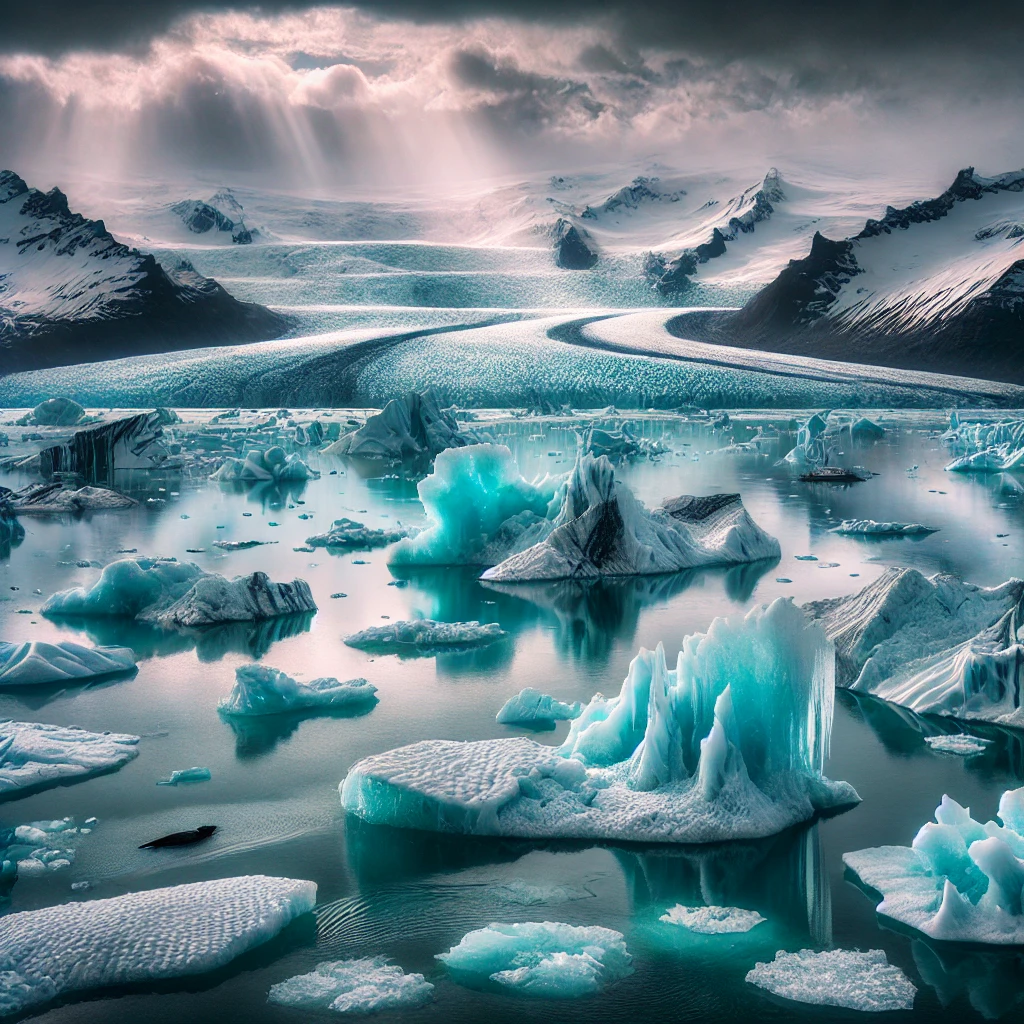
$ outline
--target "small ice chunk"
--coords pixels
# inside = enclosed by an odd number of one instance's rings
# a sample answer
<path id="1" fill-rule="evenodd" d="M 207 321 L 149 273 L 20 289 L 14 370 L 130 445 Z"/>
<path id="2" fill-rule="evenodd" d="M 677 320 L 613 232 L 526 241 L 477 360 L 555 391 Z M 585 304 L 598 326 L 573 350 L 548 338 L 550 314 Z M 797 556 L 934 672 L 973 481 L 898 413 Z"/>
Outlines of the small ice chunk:
<path id="1" fill-rule="evenodd" d="M 507 636 L 497 623 L 482 624 L 477 621 L 448 623 L 427 619 L 408 621 L 400 621 L 377 627 L 371 627 L 347 637 L 344 641 L 347 646 L 374 652 L 413 655 L 428 655 L 435 652 L 486 645 Z"/>
<path id="2" fill-rule="evenodd" d="M 76 682 L 132 672 L 136 669 L 135 657 L 130 649 L 122 647 L 88 647 L 68 641 L 58 643 L 34 642 L 12 643 L 0 642 L 0 687 Z"/>
<path id="3" fill-rule="evenodd" d="M 421 1006 L 433 999 L 434 986 L 419 973 L 405 974 L 401 967 L 388 963 L 385 956 L 319 963 L 313 972 L 293 977 L 272 986 L 268 998 L 269 1003 L 307 1010 L 332 1010 L 337 1012 L 370 1013 L 391 1009 L 407 1009 Z"/>
<path id="4" fill-rule="evenodd" d="M 882 537 L 887 536 L 904 536 L 925 535 L 937 532 L 935 528 L 931 528 L 918 523 L 881 522 L 869 519 L 861 520 L 851 520 L 842 520 L 839 525 L 833 528 L 830 532 L 845 535 Z"/>
<path id="5" fill-rule="evenodd" d="M 872 1012 L 912 1009 L 917 989 L 898 967 L 889 964 L 883 950 L 859 951 L 833 950 L 818 952 L 806 949 L 793 953 L 779 950 L 771 963 L 758 963 L 746 976 L 746 981 L 779 996 L 801 1003 L 836 1006 Z"/>
<path id="6" fill-rule="evenodd" d="M 194 766 L 190 768 L 172 771 L 168 779 L 158 781 L 157 785 L 167 785 L 174 786 L 184 783 L 193 783 L 205 781 L 209 781 L 212 777 L 211 769 L 204 767 Z"/>
<path id="7" fill-rule="evenodd" d="M 335 521 L 327 532 L 308 537 L 305 543 L 311 547 L 319 547 L 353 549 L 367 549 L 384 546 L 403 539 L 408 536 L 408 531 L 401 529 L 394 530 L 376 529 L 368 527 L 351 519 L 342 518 Z"/>
<path id="8" fill-rule="evenodd" d="M 660 917 L 660 921 L 679 926 L 699 934 L 727 934 L 748 932 L 766 920 L 762 915 L 755 911 L 732 907 L 711 906 L 689 907 L 677 904 Z"/>
<path id="9" fill-rule="evenodd" d="M 932 749 L 946 753 L 969 756 L 983 752 L 991 743 L 991 740 L 965 734 L 955 734 L 951 735 L 926 736 L 925 741 Z"/>
<path id="10" fill-rule="evenodd" d="M 335 678 L 319 678 L 306 683 L 298 682 L 281 671 L 264 665 L 252 664 L 236 668 L 236 682 L 230 694 L 219 702 L 218 709 L 222 714 L 240 716 L 266 715 L 299 710 L 338 708 L 375 700 L 376 687 L 360 677 L 341 682 Z"/>
<path id="11" fill-rule="evenodd" d="M 576 719 L 580 714 L 583 706 L 580 702 L 567 704 L 532 687 L 525 687 L 517 694 L 507 700 L 496 716 L 497 722 L 504 724 L 522 724 L 553 723 L 557 721 Z"/>

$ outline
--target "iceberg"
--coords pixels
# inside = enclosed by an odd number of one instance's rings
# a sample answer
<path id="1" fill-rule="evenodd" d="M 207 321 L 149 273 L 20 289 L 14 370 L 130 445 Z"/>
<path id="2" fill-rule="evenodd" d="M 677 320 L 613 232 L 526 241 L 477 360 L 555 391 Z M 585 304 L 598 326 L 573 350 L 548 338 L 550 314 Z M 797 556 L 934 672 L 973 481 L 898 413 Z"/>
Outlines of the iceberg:
<path id="1" fill-rule="evenodd" d="M 497 714 L 496 721 L 502 724 L 549 724 L 552 728 L 556 721 L 571 720 L 579 716 L 582 710 L 582 703 L 567 704 L 532 687 L 525 687 L 517 694 L 509 698 Z"/>
<path id="2" fill-rule="evenodd" d="M 876 912 L 934 940 L 1001 945 L 1024 945 L 1024 909 L 1021 902 L 1024 883 L 1024 788 L 1004 792 L 998 805 L 999 822 L 980 823 L 972 818 L 969 810 L 945 794 L 935 813 L 935 821 L 923 825 L 910 847 L 880 847 L 844 854 L 843 862 L 865 887 L 882 896 Z"/>
<path id="3" fill-rule="evenodd" d="M 221 482 L 231 482 L 252 483 L 271 481 L 277 483 L 305 481 L 319 477 L 319 472 L 313 470 L 296 454 L 287 455 L 281 447 L 273 446 L 264 451 L 254 450 L 248 452 L 244 459 L 229 457 L 221 465 L 209 478 Z"/>
<path id="4" fill-rule="evenodd" d="M 74 843 L 80 835 L 88 834 L 92 829 L 88 825 L 79 830 L 73 818 L 67 817 L 62 819 L 33 822 L 12 828 L 0 828 L 0 901 L 4 900 L 19 877 L 40 876 L 70 867 L 75 858 Z"/>
<path id="5" fill-rule="evenodd" d="M 1024 581 L 1013 579 L 995 588 L 981 588 L 942 573 L 929 578 L 910 568 L 890 568 L 856 595 L 810 603 L 804 608 L 812 618 L 819 620 L 836 647 L 837 684 L 908 708 L 914 712 L 1024 726 L 1021 682 L 1024 677 L 1024 648 L 1018 640 L 1024 597 Z"/>
<path id="6" fill-rule="evenodd" d="M 258 621 L 317 610 L 306 581 L 296 579 L 290 583 L 274 583 L 261 571 L 229 580 L 218 574 L 205 572 L 196 563 L 161 560 L 124 558 L 108 564 L 92 587 L 79 587 L 55 593 L 44 604 L 40 612 L 49 617 L 109 617 L 126 618 L 168 629 L 201 627 L 219 623 Z"/>
<path id="7" fill-rule="evenodd" d="M 900 968 L 889 964 L 883 950 L 860 951 L 828 950 L 820 952 L 805 949 L 798 952 L 779 951 L 771 963 L 759 963 L 746 976 L 746 981 L 783 998 L 814 1005 L 838 1006 L 862 1011 L 877 1012 L 912 1009 L 917 990 Z"/>
<path id="8" fill-rule="evenodd" d="M 20 643 L 0 642 L 0 688 L 88 681 L 133 672 L 137 669 L 134 653 L 126 647 L 87 647 L 68 641 L 55 644 L 29 641 Z"/>
<path id="9" fill-rule="evenodd" d="M 825 416 L 813 413 L 798 429 L 795 447 L 789 451 L 782 461 L 803 468 L 815 468 L 827 465 L 833 450 L 824 437 L 828 425 Z"/>
<path id="10" fill-rule="evenodd" d="M 0 557 L 8 556 L 11 548 L 19 544 L 24 539 L 25 533 L 24 528 L 18 520 L 14 509 L 8 499 L 10 492 L 5 493 L 0 489 Z"/>
<path id="11" fill-rule="evenodd" d="M 427 656 L 437 653 L 487 645 L 501 639 L 507 635 L 497 623 L 480 623 L 476 621 L 452 623 L 423 619 L 419 620 L 391 622 L 382 626 L 368 628 L 345 638 L 344 642 L 348 646 L 376 653 L 391 653 L 408 656 Z"/>
<path id="12" fill-rule="evenodd" d="M 1000 472 L 1024 465 L 1024 419 L 1003 420 L 995 422 L 981 422 L 961 423 L 955 411 L 950 418 L 950 428 L 943 436 L 943 441 L 960 454 L 945 467 L 948 472 Z"/>
<path id="13" fill-rule="evenodd" d="M 481 574 L 481 580 L 508 582 L 661 574 L 699 567 L 750 562 L 780 557 L 780 543 L 761 529 L 748 514 L 738 494 L 717 494 L 703 497 L 682 496 L 666 500 L 662 507 L 650 512 L 616 476 L 608 458 L 579 455 L 568 480 L 561 507 L 546 537 Z"/>
<path id="14" fill-rule="evenodd" d="M 166 780 L 158 780 L 157 785 L 166 786 L 176 786 L 180 784 L 185 784 L 208 781 L 213 777 L 210 768 L 196 766 L 186 769 L 174 770 Z"/>
<path id="15" fill-rule="evenodd" d="M 881 522 L 869 520 L 844 520 L 829 532 L 844 535 L 875 537 L 927 535 L 938 531 L 920 524 L 892 522 Z"/>
<path id="16" fill-rule="evenodd" d="M 521 737 L 467 742 L 428 740 L 366 758 L 354 764 L 339 788 L 343 807 L 371 823 L 435 831 L 530 838 L 574 838 L 651 842 L 704 843 L 771 835 L 823 812 L 837 810 L 860 801 L 853 787 L 824 777 L 833 708 L 833 651 L 820 628 L 810 623 L 789 600 L 780 599 L 743 617 L 714 620 L 707 633 L 687 637 L 674 670 L 668 669 L 663 647 L 637 654 L 617 698 L 597 695 L 572 723 L 565 743 L 557 749 Z"/>
<path id="17" fill-rule="evenodd" d="M 214 970 L 273 937 L 291 921 L 314 907 L 316 896 L 315 882 L 254 875 L 200 882 L 128 894 L 114 898 L 70 903 L 6 916 L 0 920 L 0 1015 L 21 1014 L 42 1004 L 92 989 L 181 977 Z"/>
<path id="18" fill-rule="evenodd" d="M 407 537 L 407 531 L 400 529 L 391 530 L 369 528 L 362 524 L 346 518 L 342 518 L 334 521 L 329 531 L 306 538 L 306 544 L 312 547 L 343 548 L 348 549 L 369 549 L 390 544 Z"/>
<path id="19" fill-rule="evenodd" d="M 319 963 L 313 972 L 293 977 L 272 986 L 268 998 L 269 1003 L 307 1010 L 324 1010 L 367 1014 L 387 1010 L 409 1009 L 421 1006 L 433 999 L 434 986 L 418 973 L 405 974 L 401 967 L 388 963 L 386 956 Z"/>
<path id="20" fill-rule="evenodd" d="M 947 472 L 1002 472 L 1024 466 L 1024 447 L 1016 447 L 1006 444 L 959 456 L 944 467 Z"/>
<path id="21" fill-rule="evenodd" d="M 139 505 L 136 500 L 115 490 L 87 485 L 77 488 L 67 486 L 62 482 L 32 486 L 12 496 L 13 509 L 19 514 L 78 514 L 85 511 L 116 510 L 131 508 Z"/>
<path id="22" fill-rule="evenodd" d="M 490 981 L 509 993 L 546 998 L 577 998 L 595 994 L 634 972 L 622 933 L 598 926 L 577 926 L 556 922 L 526 922 L 513 924 L 494 923 L 466 934 L 458 944 L 436 958 L 447 965 L 456 979 L 479 985 Z"/>
<path id="23" fill-rule="evenodd" d="M 0 799 L 28 791 L 80 780 L 98 774 L 118 769 L 136 757 L 139 737 L 126 734 L 89 732 L 83 729 L 38 723 L 7 720 L 0 722 Z"/>
<path id="24" fill-rule="evenodd" d="M 619 430 L 610 430 L 594 427 L 586 431 L 581 438 L 581 447 L 584 452 L 595 457 L 605 456 L 613 463 L 655 457 L 670 451 L 663 443 L 644 437 L 636 438 L 624 423 Z"/>
<path id="25" fill-rule="evenodd" d="M 334 678 L 318 678 L 306 683 L 300 683 L 279 670 L 264 665 L 252 664 L 236 668 L 236 681 L 230 694 L 217 704 L 219 713 L 231 716 L 255 716 L 314 709 L 336 709 L 375 700 L 376 687 L 360 677 L 342 682 Z"/>
<path id="26" fill-rule="evenodd" d="M 687 907 L 677 904 L 659 918 L 661 922 L 672 924 L 686 929 L 692 932 L 706 935 L 747 933 L 767 919 L 757 912 L 740 908 L 715 906 Z"/>
<path id="27" fill-rule="evenodd" d="M 934 750 L 964 756 L 971 756 L 983 752 L 990 746 L 992 741 L 966 734 L 942 734 L 934 736 L 925 736 L 923 740 Z"/>
<path id="28" fill-rule="evenodd" d="M 85 409 L 72 399 L 62 396 L 47 399 L 37 405 L 26 419 L 26 425 L 29 420 L 33 425 L 44 426 L 75 426 L 85 415 Z"/>

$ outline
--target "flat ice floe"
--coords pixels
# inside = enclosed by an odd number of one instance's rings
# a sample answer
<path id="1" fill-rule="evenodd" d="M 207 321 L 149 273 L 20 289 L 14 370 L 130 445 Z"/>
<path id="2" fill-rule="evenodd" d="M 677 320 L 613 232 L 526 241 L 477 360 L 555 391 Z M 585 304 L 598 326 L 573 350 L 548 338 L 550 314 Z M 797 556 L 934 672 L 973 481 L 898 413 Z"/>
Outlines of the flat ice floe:
<path id="1" fill-rule="evenodd" d="M 810 603 L 804 609 L 822 624 L 836 647 L 836 684 L 904 706 L 914 711 L 1012 725 L 1024 725 L 1021 684 L 1024 677 L 1024 650 L 1018 637 L 1024 581 L 1013 579 L 995 588 L 978 587 L 942 573 L 929 578 L 910 568 L 891 568 L 856 595 Z"/>
<path id="2" fill-rule="evenodd" d="M 401 967 L 388 963 L 384 956 L 319 963 L 313 972 L 293 977 L 272 986 L 268 998 L 270 1003 L 306 1010 L 330 1010 L 342 1013 L 370 1014 L 385 1010 L 409 1009 L 421 1006 L 433 999 L 434 986 L 418 973 L 405 974 Z"/>
<path id="3" fill-rule="evenodd" d="M 709 906 L 689 907 L 677 904 L 660 917 L 660 921 L 681 927 L 695 933 L 708 935 L 745 933 L 767 920 L 757 912 L 734 907 Z"/>
<path id="4" fill-rule="evenodd" d="M 547 998 L 576 998 L 594 994 L 634 972 L 622 933 L 607 928 L 578 926 L 555 922 L 527 922 L 514 924 L 495 924 L 467 933 L 457 946 L 436 957 L 446 964 L 456 977 L 478 984 L 490 981 L 515 994 Z"/>
<path id="5" fill-rule="evenodd" d="M 917 989 L 899 968 L 889 964 L 883 950 L 858 951 L 832 950 L 820 952 L 805 949 L 798 952 L 779 951 L 771 963 L 759 963 L 746 975 L 746 981 L 783 998 L 808 1004 L 838 1006 L 862 1011 L 877 1012 L 912 1009 Z"/>
<path id="6" fill-rule="evenodd" d="M 387 545 L 405 538 L 408 534 L 407 530 L 399 529 L 394 530 L 369 528 L 362 524 L 346 518 L 342 518 L 334 521 L 329 530 L 324 533 L 311 536 L 306 539 L 306 544 L 313 547 L 356 549 L 369 549 Z"/>
<path id="7" fill-rule="evenodd" d="M 80 780 L 89 776 L 119 768 L 137 756 L 139 737 L 126 734 L 89 732 L 83 729 L 31 722 L 8 721 L 0 721 L 0 797 L 7 797 L 19 792 Z"/>
<path id="8" fill-rule="evenodd" d="M 949 735 L 944 734 L 935 736 L 924 736 L 925 742 L 934 750 L 964 756 L 971 756 L 982 752 L 990 746 L 992 741 L 966 734 L 955 734 Z"/>
<path id="9" fill-rule="evenodd" d="M 306 683 L 299 682 L 279 670 L 259 664 L 251 664 L 236 668 L 236 681 L 230 694 L 218 703 L 218 712 L 232 716 L 256 716 L 317 709 L 326 710 L 367 703 L 375 699 L 376 687 L 361 678 L 342 681 L 332 678 L 318 678 Z"/>
<path id="10" fill-rule="evenodd" d="M 378 627 L 371 627 L 345 638 L 346 645 L 375 653 L 392 653 L 407 656 L 429 656 L 436 653 L 486 645 L 501 639 L 507 635 L 497 623 L 461 622 L 454 623 L 423 619 L 417 620 L 392 622 Z"/>
<path id="11" fill-rule="evenodd" d="M 274 936 L 293 919 L 314 908 L 317 887 L 314 882 L 256 875 L 222 879 L 133 893 L 109 899 L 78 902 L 10 915 L 0 919 L 0 1015 L 17 1014 L 60 997 L 103 987 L 181 977 L 214 970 Z"/>
<path id="12" fill-rule="evenodd" d="M 87 647 L 68 641 L 53 644 L 39 641 L 35 642 L 11 643 L 0 642 L 0 688 L 83 681 L 132 672 L 136 669 L 135 655 L 130 649 L 121 647 Z"/>
<path id="13" fill-rule="evenodd" d="M 921 524 L 892 522 L 881 522 L 873 520 L 843 520 L 837 527 L 833 528 L 831 532 L 843 535 L 876 537 L 925 535 L 937 532 L 934 528 L 930 528 Z"/>
<path id="14" fill-rule="evenodd" d="M 851 805 L 860 799 L 849 784 L 832 782 L 822 774 L 830 736 L 834 695 L 832 650 L 821 631 L 786 599 L 741 617 L 715 620 L 706 634 L 688 636 L 673 671 L 667 667 L 663 648 L 639 652 L 617 698 L 596 695 L 573 724 L 561 749 L 520 738 L 463 742 L 430 739 L 356 762 L 340 787 L 343 807 L 370 822 L 428 830 L 537 838 L 552 837 L 695 843 L 768 836 L 822 812 Z"/>
<path id="15" fill-rule="evenodd" d="M 1024 912 L 1021 895 L 1024 884 L 1024 788 L 1003 792 L 998 809 L 999 823 L 991 820 L 984 825 L 972 818 L 969 810 L 944 794 L 933 821 L 923 825 L 910 847 L 880 847 L 844 854 L 843 863 L 869 888 L 883 895 L 876 912 L 936 940 L 1024 946 Z"/>

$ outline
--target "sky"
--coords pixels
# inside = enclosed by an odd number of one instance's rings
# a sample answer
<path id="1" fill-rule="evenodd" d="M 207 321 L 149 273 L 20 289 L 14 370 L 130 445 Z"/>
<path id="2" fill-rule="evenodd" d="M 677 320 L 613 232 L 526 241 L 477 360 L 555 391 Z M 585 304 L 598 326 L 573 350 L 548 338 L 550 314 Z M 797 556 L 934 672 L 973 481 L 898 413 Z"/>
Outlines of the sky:
<path id="1" fill-rule="evenodd" d="M 269 2 L 257 7 L 176 0 L 41 0 L 6 10 L 0 35 L 0 163 L 54 182 L 62 177 L 231 176 L 309 189 L 420 188 L 520 174 L 569 172 L 592 166 L 638 168 L 653 160 L 683 167 L 822 161 L 875 171 L 930 168 L 940 181 L 968 163 L 992 174 L 1024 165 L 1024 4 L 983 9 L 950 0 L 829 4 L 805 1 L 534 0 L 393 0 L 338 6 Z"/>

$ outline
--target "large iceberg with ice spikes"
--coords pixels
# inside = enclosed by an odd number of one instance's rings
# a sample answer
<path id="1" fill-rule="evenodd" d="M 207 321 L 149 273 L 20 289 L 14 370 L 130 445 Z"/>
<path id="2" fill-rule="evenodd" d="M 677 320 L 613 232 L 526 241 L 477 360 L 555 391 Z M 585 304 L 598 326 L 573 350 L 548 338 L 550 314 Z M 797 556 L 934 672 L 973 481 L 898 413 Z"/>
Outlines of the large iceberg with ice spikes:
<path id="1" fill-rule="evenodd" d="M 1003 420 L 995 422 L 977 422 L 961 423 L 955 411 L 950 418 L 950 428 L 942 437 L 957 456 L 945 467 L 947 471 L 962 472 L 1000 472 L 1024 465 L 1024 419 Z"/>
<path id="2" fill-rule="evenodd" d="M 609 459 L 580 454 L 568 479 L 560 509 L 546 537 L 483 573 L 481 579 L 502 582 L 590 578 L 668 573 L 690 568 L 750 562 L 780 557 L 779 542 L 761 529 L 748 514 L 738 494 L 719 494 L 702 497 L 682 496 L 666 500 L 662 507 L 650 512 L 616 476 Z"/>
<path id="3" fill-rule="evenodd" d="M 804 609 L 821 623 L 836 648 L 836 680 L 839 685 L 924 713 L 1023 727 L 1024 635 L 1024 581 L 1012 579 L 995 588 L 981 588 L 942 573 L 928 578 L 912 568 L 890 568 L 856 595 L 810 603 Z"/>
<path id="4" fill-rule="evenodd" d="M 342 804 L 349 811 L 370 822 L 427 830 L 536 838 L 569 838 L 691 843 L 762 837 L 860 800 L 852 786 L 823 776 L 832 722 L 834 653 L 822 630 L 786 599 L 739 617 L 715 620 L 706 633 L 687 637 L 673 669 L 668 668 L 663 647 L 638 653 L 617 697 L 596 695 L 573 723 L 565 743 L 557 749 L 523 738 L 471 741 L 424 741 L 364 759 L 354 765 L 340 787 Z"/>
<path id="5" fill-rule="evenodd" d="M 0 1015 L 20 1014 L 41 1004 L 97 988 L 143 983 L 198 974 L 220 968 L 243 953 L 271 939 L 295 918 L 314 908 L 317 886 L 309 881 L 253 875 L 199 882 L 133 893 L 107 899 L 75 902 L 9 915 L 0 919 Z"/>
<path id="6" fill-rule="evenodd" d="M 43 605 L 41 613 L 50 617 L 115 617 L 132 619 L 168 629 L 201 627 L 227 622 L 263 621 L 281 616 L 317 611 L 308 583 L 298 579 L 288 583 L 273 583 L 265 573 L 257 572 L 230 580 L 218 574 L 206 572 L 194 563 L 142 558 L 126 558 L 109 563 L 92 586 L 74 588 L 53 594 Z"/>
<path id="7" fill-rule="evenodd" d="M 303 710 L 327 710 L 367 703 L 375 699 L 376 687 L 362 678 L 340 681 L 335 678 L 318 678 L 306 683 L 299 682 L 279 670 L 259 664 L 249 664 L 236 668 L 236 681 L 230 694 L 218 703 L 218 712 L 233 716 L 255 716 Z"/>
<path id="8" fill-rule="evenodd" d="M 417 536 L 402 541 L 390 552 L 389 565 L 470 565 L 491 566 L 546 537 L 560 506 L 560 489 L 564 489 L 564 477 L 545 476 L 531 482 L 522 476 L 512 453 L 505 445 L 486 443 L 445 450 L 436 456 L 432 474 L 419 482 L 417 490 L 431 525 Z"/>
<path id="9" fill-rule="evenodd" d="M 130 649 L 122 647 L 87 647 L 68 641 L 54 644 L 40 641 L 31 641 L 20 643 L 0 642 L 0 688 L 60 683 L 82 682 L 136 671 L 135 655 Z"/>
<path id="10" fill-rule="evenodd" d="M 1024 887 L 1024 788 L 1004 792 L 999 803 L 998 820 L 982 824 L 972 818 L 970 811 L 945 794 L 935 813 L 935 821 L 924 824 L 909 847 L 880 847 L 844 854 L 843 861 L 865 886 L 882 896 L 876 912 L 936 940 L 1004 945 L 1024 945 L 1024 909 L 1021 904 Z"/>

